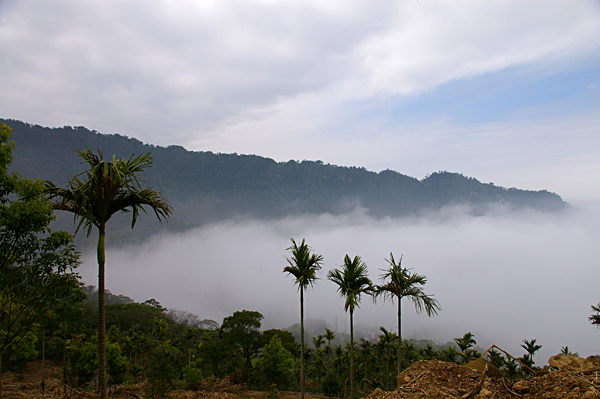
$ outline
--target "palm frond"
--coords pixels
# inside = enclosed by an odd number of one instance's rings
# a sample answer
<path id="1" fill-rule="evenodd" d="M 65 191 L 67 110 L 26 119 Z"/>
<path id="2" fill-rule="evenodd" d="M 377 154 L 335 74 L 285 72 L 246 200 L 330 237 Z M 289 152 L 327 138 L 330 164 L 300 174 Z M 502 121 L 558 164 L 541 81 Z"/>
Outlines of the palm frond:
<path id="1" fill-rule="evenodd" d="M 298 285 L 298 290 L 305 290 L 308 286 L 312 286 L 317 279 L 318 281 L 318 273 L 322 268 L 321 264 L 323 260 L 323 256 L 311 252 L 311 248 L 306 243 L 304 238 L 299 246 L 295 240 L 291 238 L 292 245 L 286 250 L 290 250 L 292 254 L 291 258 L 287 258 L 288 266 L 284 267 L 283 272 L 290 274 L 295 278 L 294 284 Z"/>
<path id="2" fill-rule="evenodd" d="M 360 257 L 356 256 L 352 259 L 347 254 L 344 259 L 344 263 L 340 269 L 332 269 L 328 274 L 328 279 L 338 285 L 337 291 L 346 299 L 344 309 L 353 311 L 360 303 L 362 293 L 372 295 L 373 291 L 372 281 L 367 277 L 367 267 Z"/>
<path id="3" fill-rule="evenodd" d="M 385 283 L 375 287 L 375 298 L 382 297 L 385 302 L 386 299 L 402 301 L 402 298 L 409 298 L 414 305 L 418 314 L 424 312 L 429 316 L 436 315 L 440 309 L 438 301 L 431 295 L 425 294 L 423 287 L 428 281 L 426 276 L 416 273 L 411 272 L 411 269 L 401 267 L 402 255 L 397 263 L 392 253 L 390 253 L 390 258 L 386 260 L 390 266 L 386 269 L 382 269 L 383 273 L 379 278 Z"/>
<path id="4" fill-rule="evenodd" d="M 116 159 L 114 155 L 110 162 L 104 161 L 102 151 L 98 150 L 97 154 L 88 148 L 78 153 L 84 163 L 88 163 L 88 169 L 70 180 L 66 189 L 60 188 L 50 182 L 46 182 L 46 193 L 52 201 L 54 209 L 72 212 L 77 223 L 76 233 L 82 226 L 86 229 L 89 237 L 94 226 L 101 228 L 116 212 L 132 213 L 132 228 L 134 227 L 141 212 L 147 213 L 146 207 L 151 208 L 155 215 L 161 222 L 167 219 L 172 212 L 172 208 L 164 198 L 157 192 L 149 188 L 141 189 L 141 173 L 152 164 L 152 159 L 149 153 L 131 157 L 127 159 Z"/>
<path id="5" fill-rule="evenodd" d="M 588 317 L 592 325 L 596 325 L 599 329 L 600 327 L 600 302 L 597 306 L 593 305 L 591 305 L 591 307 L 592 311 L 596 313 Z"/>

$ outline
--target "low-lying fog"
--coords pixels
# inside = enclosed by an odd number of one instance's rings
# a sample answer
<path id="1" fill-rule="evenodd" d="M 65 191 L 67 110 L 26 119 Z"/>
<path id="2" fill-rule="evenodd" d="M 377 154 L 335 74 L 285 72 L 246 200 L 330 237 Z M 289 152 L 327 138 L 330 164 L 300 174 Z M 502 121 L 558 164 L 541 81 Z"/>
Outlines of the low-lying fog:
<path id="1" fill-rule="evenodd" d="M 324 256 L 324 266 L 318 281 L 305 297 L 305 318 L 325 319 L 331 328 L 347 333 L 349 322 L 335 284 L 326 279 L 327 271 L 341 265 L 345 254 L 361 256 L 368 266 L 371 280 L 378 280 L 391 251 L 397 260 L 403 254 L 403 265 L 430 278 L 424 290 L 439 300 L 442 310 L 436 318 L 416 314 L 410 301 L 403 301 L 403 338 L 430 339 L 442 344 L 469 331 L 475 334 L 478 346 L 485 349 L 494 343 L 517 357 L 523 355 L 522 340 L 535 338 L 544 347 L 535 355 L 536 364 L 541 365 L 565 346 L 583 356 L 600 353 L 600 330 L 589 324 L 590 306 L 600 301 L 600 229 L 599 224 L 600 206 L 572 208 L 559 216 L 532 212 L 507 212 L 499 209 L 485 216 L 472 216 L 462 207 L 414 217 L 374 220 L 359 211 L 349 215 L 288 218 L 276 221 L 231 221 L 207 226 L 182 234 L 155 237 L 143 245 L 118 249 L 107 248 L 107 288 L 114 293 L 127 295 L 139 302 L 155 297 L 164 307 L 189 311 L 204 319 L 212 319 L 219 322 L 237 310 L 257 310 L 264 315 L 263 328 L 285 328 L 299 321 L 299 295 L 291 277 L 283 273 L 291 237 L 297 240 L 305 238 L 314 251 Z M 396 331 L 396 307 L 389 302 L 375 304 L 365 296 L 360 307 L 355 313 L 355 325 L 381 326 Z M 80 272 L 86 284 L 97 285 L 97 266 L 94 252 L 84 255 Z"/>

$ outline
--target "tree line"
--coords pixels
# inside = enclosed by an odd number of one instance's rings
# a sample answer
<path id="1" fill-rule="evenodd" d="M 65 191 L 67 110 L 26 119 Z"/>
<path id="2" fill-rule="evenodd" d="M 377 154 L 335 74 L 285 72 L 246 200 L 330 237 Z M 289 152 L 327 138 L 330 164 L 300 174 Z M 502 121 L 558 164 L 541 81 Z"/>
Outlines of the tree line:
<path id="1" fill-rule="evenodd" d="M 258 311 L 243 310 L 225 318 L 221 324 L 181 312 L 169 311 L 153 299 L 141 304 L 126 300 L 119 303 L 105 303 L 108 296 L 104 286 L 106 222 L 116 213 L 123 212 L 130 215 L 132 229 L 141 214 L 150 210 L 162 222 L 170 216 L 172 208 L 159 192 L 143 187 L 140 174 L 153 163 L 149 154 L 120 159 L 105 160 L 101 151 L 95 153 L 87 148 L 79 153 L 87 170 L 71 179 L 65 189 L 46 181 L 23 178 L 16 172 L 8 173 L 14 147 L 9 126 L 0 124 L 0 280 L 0 369 L 40 355 L 54 357 L 62 365 L 65 390 L 95 385 L 101 398 L 106 398 L 108 389 L 127 381 L 147 381 L 148 395 L 162 397 L 176 385 L 194 389 L 227 377 L 233 382 L 264 389 L 274 385 L 278 389 L 300 388 L 303 397 L 306 388 L 334 396 L 348 392 L 352 398 L 356 387 L 363 391 L 377 387 L 393 389 L 395 375 L 416 359 L 436 359 L 464 362 L 477 356 L 473 335 L 455 339 L 459 352 L 452 346 L 440 351 L 429 345 L 422 349 L 401 338 L 401 300 L 406 297 L 413 302 L 417 311 L 433 316 L 441 309 L 436 299 L 422 290 L 428 279 L 404 267 L 391 253 L 379 286 L 368 278 L 366 265 L 359 256 L 346 255 L 342 266 L 328 272 L 327 279 L 336 284 L 350 318 L 350 341 L 345 345 L 332 346 L 336 332 L 326 329 L 306 346 L 304 339 L 304 293 L 317 279 L 324 258 L 313 252 L 304 239 L 299 243 L 293 239 L 285 272 L 294 277 L 300 296 L 300 344 L 289 331 L 277 330 L 260 331 L 262 316 Z M 74 213 L 77 227 L 89 235 L 94 228 L 98 230 L 97 255 L 99 271 L 98 290 L 84 289 L 75 270 L 81 262 L 70 235 L 49 229 L 55 209 Z M 353 331 L 353 317 L 363 295 L 396 301 L 398 306 L 398 336 L 383 327 L 377 343 L 362 339 L 355 345 Z M 523 341 L 530 358 L 521 359 L 532 363 L 537 346 L 534 341 Z M 599 325 L 600 303 L 590 318 L 591 323 Z M 501 368 L 510 369 L 510 360 L 502 360 Z M 497 359 L 503 359 L 502 354 L 490 354 Z M 87 298 L 98 299 L 94 306 Z M 389 370 L 395 361 L 398 370 Z"/>

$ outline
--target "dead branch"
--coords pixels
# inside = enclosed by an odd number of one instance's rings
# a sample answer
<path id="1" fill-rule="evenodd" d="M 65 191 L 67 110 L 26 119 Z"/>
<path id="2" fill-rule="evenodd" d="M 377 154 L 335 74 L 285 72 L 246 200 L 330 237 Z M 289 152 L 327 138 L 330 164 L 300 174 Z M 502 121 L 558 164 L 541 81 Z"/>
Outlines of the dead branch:
<path id="1" fill-rule="evenodd" d="M 461 399 L 468 399 L 472 398 L 480 392 L 484 384 L 485 380 L 487 376 L 488 368 L 487 363 L 485 367 L 485 368 L 479 380 L 479 381 L 473 389 L 469 392 L 461 397 Z"/>

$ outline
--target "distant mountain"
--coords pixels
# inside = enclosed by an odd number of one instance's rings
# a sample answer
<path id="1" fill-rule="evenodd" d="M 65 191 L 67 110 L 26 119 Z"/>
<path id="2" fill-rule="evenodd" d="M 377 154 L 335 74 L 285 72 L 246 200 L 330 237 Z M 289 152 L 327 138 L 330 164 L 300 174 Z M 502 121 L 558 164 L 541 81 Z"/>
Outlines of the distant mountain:
<path id="1" fill-rule="evenodd" d="M 136 139 L 120 135 L 106 135 L 80 127 L 47 128 L 18 121 L 0 119 L 13 129 L 13 138 L 16 144 L 12 168 L 27 177 L 38 177 L 64 187 L 70 178 L 84 170 L 74 149 L 88 148 L 102 150 L 105 158 L 122 157 L 151 152 L 154 162 L 145 177 L 146 185 L 160 191 L 176 210 L 168 224 L 163 226 L 170 230 L 181 231 L 210 222 L 246 217 L 270 219 L 293 215 L 331 213 L 336 215 L 348 212 L 359 206 L 375 217 L 408 215 L 426 209 L 435 209 L 452 204 L 470 204 L 478 212 L 484 212 L 490 204 L 501 203 L 513 208 L 527 207 L 549 212 L 562 210 L 567 205 L 558 195 L 545 191 L 531 191 L 500 187 L 455 173 L 437 172 L 421 180 L 388 170 L 377 173 L 358 167 L 341 167 L 317 161 L 291 161 L 278 163 L 271 159 L 253 155 L 221 154 L 188 151 L 180 146 L 161 147 L 145 144 Z M 141 221 L 145 235 L 155 232 L 160 225 L 154 220 L 148 222 Z"/>

